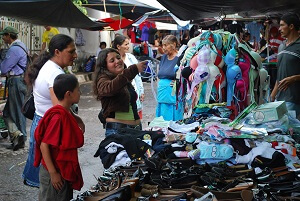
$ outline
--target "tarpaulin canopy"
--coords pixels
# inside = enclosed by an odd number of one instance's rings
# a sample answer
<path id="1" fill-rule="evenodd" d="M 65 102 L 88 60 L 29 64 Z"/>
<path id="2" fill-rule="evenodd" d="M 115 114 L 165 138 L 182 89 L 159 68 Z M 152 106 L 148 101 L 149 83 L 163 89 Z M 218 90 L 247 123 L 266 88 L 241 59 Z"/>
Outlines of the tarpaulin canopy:
<path id="1" fill-rule="evenodd" d="M 190 21 L 183 21 L 179 19 L 167 10 L 156 10 L 158 11 L 149 12 L 143 15 L 143 17 L 141 18 L 132 25 L 134 26 L 138 26 L 144 22 L 145 21 L 151 22 L 157 24 L 158 24 L 159 30 L 177 30 L 181 28 L 179 27 L 184 27 L 188 25 L 189 25 Z"/>
<path id="2" fill-rule="evenodd" d="M 101 30 L 108 24 L 99 22 L 95 22 L 91 20 L 86 16 L 69 0 L 0 0 L 0 15 L 14 18 L 20 20 L 39 25 L 47 25 L 59 27 L 78 28 L 86 29 L 91 30 Z"/>
<path id="3" fill-rule="evenodd" d="M 150 11 L 158 10 L 156 8 L 149 6 L 135 0 L 88 0 L 88 4 L 83 4 L 83 6 L 102 11 L 106 11 L 106 12 L 118 15 L 122 15 L 125 13 L 130 13 L 134 14 L 136 19 L 141 16 L 147 12 L 152 12 Z"/>
<path id="4" fill-rule="evenodd" d="M 157 0 L 172 13 L 182 20 L 197 20 L 209 17 L 214 17 L 222 15 L 238 13 L 241 16 L 246 17 L 250 17 L 258 15 L 272 16 L 273 15 L 283 14 L 284 13 L 290 11 L 299 13 L 300 9 L 300 0 L 243 0 L 181 0 Z"/>

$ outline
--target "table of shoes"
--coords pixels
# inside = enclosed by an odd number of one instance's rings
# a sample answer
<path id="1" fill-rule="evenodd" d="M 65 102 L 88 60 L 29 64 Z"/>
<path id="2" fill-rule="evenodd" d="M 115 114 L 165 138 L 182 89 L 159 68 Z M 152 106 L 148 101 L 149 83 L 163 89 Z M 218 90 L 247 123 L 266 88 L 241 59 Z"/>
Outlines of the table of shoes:
<path id="1" fill-rule="evenodd" d="M 149 127 L 141 131 L 130 129 L 121 129 L 118 134 L 107 137 L 100 144 L 95 156 L 100 158 L 105 170 L 95 181 L 95 185 L 89 190 L 78 195 L 73 201 L 84 200 L 88 201 L 101 200 L 120 200 L 124 201 L 143 200 L 176 200 L 181 201 L 239 200 L 248 201 L 255 200 L 259 201 L 268 200 L 300 200 L 300 162 L 299 158 L 300 138 L 300 121 L 288 114 L 284 114 L 279 120 L 265 122 L 258 124 L 253 124 L 253 112 L 246 115 L 240 115 L 232 121 L 228 118 L 230 114 L 226 107 L 211 110 L 206 114 L 194 112 L 190 117 L 180 121 L 166 121 L 161 117 L 157 117 L 150 122 Z"/>

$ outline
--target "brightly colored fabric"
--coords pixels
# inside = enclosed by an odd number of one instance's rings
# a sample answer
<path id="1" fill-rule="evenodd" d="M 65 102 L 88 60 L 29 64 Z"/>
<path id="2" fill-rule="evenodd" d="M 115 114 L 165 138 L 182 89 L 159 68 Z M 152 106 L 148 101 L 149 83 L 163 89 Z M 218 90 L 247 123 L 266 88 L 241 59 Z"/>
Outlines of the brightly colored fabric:
<path id="1" fill-rule="evenodd" d="M 59 32 L 56 28 L 52 27 L 51 28 L 48 32 L 47 30 L 43 33 L 42 37 L 42 41 L 44 44 L 44 41 L 47 45 L 48 48 L 50 41 L 52 38 L 54 36 L 58 34 L 59 34 Z"/>

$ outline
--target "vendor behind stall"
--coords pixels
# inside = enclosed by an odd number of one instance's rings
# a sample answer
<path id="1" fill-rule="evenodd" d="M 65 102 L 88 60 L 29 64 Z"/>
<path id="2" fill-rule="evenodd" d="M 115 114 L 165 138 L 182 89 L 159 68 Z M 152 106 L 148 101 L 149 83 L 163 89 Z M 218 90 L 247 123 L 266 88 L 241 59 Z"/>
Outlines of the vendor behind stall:
<path id="1" fill-rule="evenodd" d="M 299 36 L 298 31 L 300 27 L 300 22 L 299 17 L 295 14 L 286 14 L 281 17 L 279 32 L 280 31 L 282 37 L 287 39 L 281 48 L 279 48 L 278 59 L 278 70 L 276 83 L 273 90 L 271 94 L 271 101 L 277 100 L 282 101 L 286 101 L 287 109 L 296 111 L 296 115 L 299 120 L 300 118 L 300 95 L 299 91 L 300 85 L 300 40 Z"/>

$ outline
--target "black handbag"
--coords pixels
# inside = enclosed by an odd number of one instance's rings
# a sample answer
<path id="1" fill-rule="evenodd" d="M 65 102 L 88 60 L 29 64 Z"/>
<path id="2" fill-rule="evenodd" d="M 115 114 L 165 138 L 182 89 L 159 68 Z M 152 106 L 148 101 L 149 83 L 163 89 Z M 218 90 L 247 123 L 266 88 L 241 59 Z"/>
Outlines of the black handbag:
<path id="1" fill-rule="evenodd" d="M 29 119 L 33 120 L 34 114 L 35 112 L 34 97 L 32 92 L 30 95 L 23 105 L 21 110 L 24 116 Z"/>

